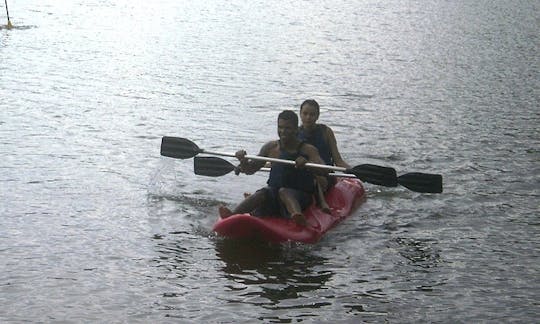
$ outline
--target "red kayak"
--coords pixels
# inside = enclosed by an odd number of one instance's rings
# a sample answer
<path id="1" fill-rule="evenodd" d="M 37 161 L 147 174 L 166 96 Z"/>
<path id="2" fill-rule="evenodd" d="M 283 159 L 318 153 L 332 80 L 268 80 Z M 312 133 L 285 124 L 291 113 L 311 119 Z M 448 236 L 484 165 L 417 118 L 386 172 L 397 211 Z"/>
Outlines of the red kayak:
<path id="1" fill-rule="evenodd" d="M 307 222 L 307 226 L 302 226 L 289 219 L 270 217 L 255 217 L 248 214 L 238 214 L 230 216 L 225 219 L 219 218 L 212 229 L 219 235 L 226 237 L 238 239 L 243 238 L 255 238 L 274 243 L 293 241 L 307 243 L 315 243 L 330 229 L 347 217 L 364 201 L 365 195 L 365 191 L 360 180 L 352 178 L 339 178 L 335 186 L 332 187 L 326 195 L 327 202 L 331 209 L 331 214 L 324 213 L 314 203 L 304 212 Z"/>

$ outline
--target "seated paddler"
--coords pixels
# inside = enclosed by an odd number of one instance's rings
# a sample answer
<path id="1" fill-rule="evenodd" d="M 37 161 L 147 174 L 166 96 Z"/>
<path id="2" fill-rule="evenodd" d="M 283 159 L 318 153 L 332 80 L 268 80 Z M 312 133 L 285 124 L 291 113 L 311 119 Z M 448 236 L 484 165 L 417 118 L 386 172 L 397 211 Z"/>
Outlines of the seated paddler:
<path id="1" fill-rule="evenodd" d="M 232 210 L 224 206 L 219 207 L 220 218 L 225 218 L 235 214 L 250 213 L 255 216 L 264 217 L 278 217 L 291 218 L 299 224 L 305 225 L 305 219 L 303 211 L 312 204 L 315 187 L 315 175 L 325 175 L 329 172 L 325 169 L 305 167 L 307 163 L 325 164 L 314 146 L 298 139 L 298 116 L 292 110 L 285 110 L 278 115 L 277 126 L 279 139 L 270 141 L 263 145 L 258 154 L 260 156 L 295 161 L 294 165 L 272 162 L 267 186 L 248 196 Z M 240 162 L 239 171 L 248 174 L 253 174 L 265 165 L 266 161 L 247 159 L 245 150 L 236 151 L 236 157 Z"/>
<path id="2" fill-rule="evenodd" d="M 320 108 L 318 102 L 312 99 L 307 99 L 300 106 L 300 113 L 301 125 L 298 134 L 299 139 L 315 146 L 318 150 L 321 157 L 327 165 L 334 165 L 350 169 L 350 165 L 344 161 L 338 149 L 336 138 L 332 129 L 328 125 L 317 123 L 320 115 Z M 319 176 L 316 181 L 317 187 L 317 191 L 316 195 L 319 205 L 323 211 L 330 213 L 330 208 L 327 203 L 325 198 L 325 194 L 331 186 L 335 184 L 335 177 L 323 177 Z"/>

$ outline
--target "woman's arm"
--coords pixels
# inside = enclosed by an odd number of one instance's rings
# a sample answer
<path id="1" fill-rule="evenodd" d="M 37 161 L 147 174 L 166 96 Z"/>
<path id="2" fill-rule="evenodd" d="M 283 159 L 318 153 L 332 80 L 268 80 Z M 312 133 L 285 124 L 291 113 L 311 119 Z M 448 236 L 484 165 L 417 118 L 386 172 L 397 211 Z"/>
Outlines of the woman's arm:
<path id="1" fill-rule="evenodd" d="M 344 161 L 339 152 L 337 145 L 337 142 L 334 133 L 330 127 L 326 127 L 326 131 L 325 136 L 331 152 L 332 158 L 336 166 L 343 167 L 347 168 L 347 169 L 351 168 L 349 164 Z"/>

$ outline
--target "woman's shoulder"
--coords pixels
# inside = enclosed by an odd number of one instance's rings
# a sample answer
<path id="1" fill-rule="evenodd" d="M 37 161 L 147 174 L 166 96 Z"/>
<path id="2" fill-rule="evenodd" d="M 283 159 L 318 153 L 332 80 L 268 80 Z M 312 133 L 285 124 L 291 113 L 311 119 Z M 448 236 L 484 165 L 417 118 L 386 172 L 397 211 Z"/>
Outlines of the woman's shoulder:
<path id="1" fill-rule="evenodd" d="M 330 127 L 325 124 L 317 124 L 319 130 L 325 137 L 332 136 L 333 136 L 334 132 L 333 131 Z"/>

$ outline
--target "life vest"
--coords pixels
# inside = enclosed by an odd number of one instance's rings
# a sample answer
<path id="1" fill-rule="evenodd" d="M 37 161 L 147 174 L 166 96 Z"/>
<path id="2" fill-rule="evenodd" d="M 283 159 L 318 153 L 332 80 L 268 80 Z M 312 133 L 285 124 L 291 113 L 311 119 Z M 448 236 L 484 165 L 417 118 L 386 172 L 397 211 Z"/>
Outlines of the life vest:
<path id="1" fill-rule="evenodd" d="M 267 183 L 270 187 L 279 188 L 285 187 L 310 193 L 314 193 L 314 176 L 310 171 L 304 168 L 299 169 L 292 165 L 281 163 L 273 163 L 270 172 L 269 178 Z M 299 152 L 304 142 L 300 142 L 295 153 L 290 153 L 282 149 L 281 143 L 279 143 L 280 147 L 280 157 L 278 158 L 295 161 L 300 155 L 307 159 L 307 157 Z"/>
<path id="2" fill-rule="evenodd" d="M 314 130 L 308 133 L 303 127 L 299 127 L 298 137 L 300 140 L 310 144 L 314 146 L 318 149 L 320 156 L 327 165 L 334 165 L 334 163 L 329 145 L 325 139 L 324 133 L 326 132 L 327 126 L 323 124 L 317 124 Z"/>

